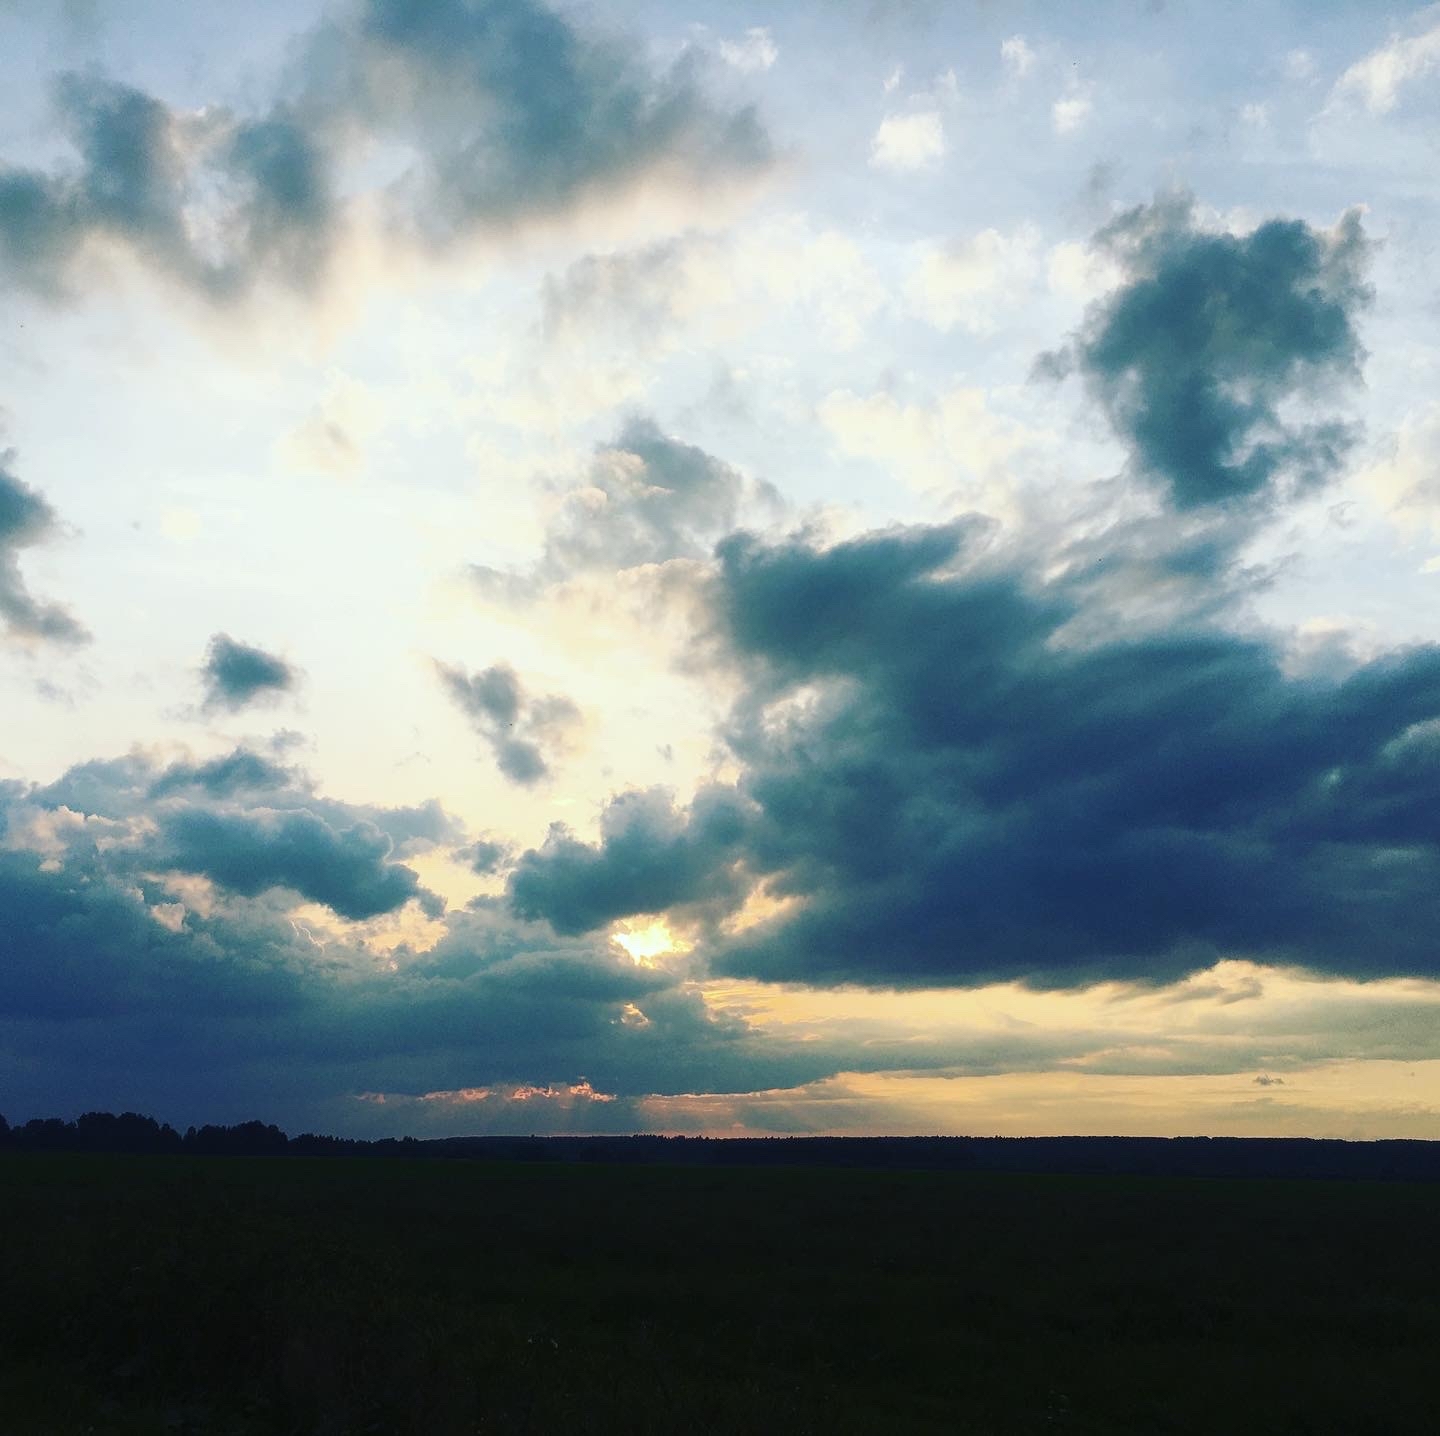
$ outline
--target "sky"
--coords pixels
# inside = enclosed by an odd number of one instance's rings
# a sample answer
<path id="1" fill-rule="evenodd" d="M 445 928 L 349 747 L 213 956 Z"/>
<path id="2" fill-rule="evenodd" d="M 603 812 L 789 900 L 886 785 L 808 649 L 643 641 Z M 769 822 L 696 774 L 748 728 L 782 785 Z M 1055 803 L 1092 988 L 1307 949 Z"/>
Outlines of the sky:
<path id="1" fill-rule="evenodd" d="M 575 1132 L 1440 1136 L 1440 5 L 824 0 L 543 4 L 536 0 L 0 1 L 0 1108 L 10 1120 L 132 1108 L 178 1124 L 251 1119 L 352 1136 Z"/>

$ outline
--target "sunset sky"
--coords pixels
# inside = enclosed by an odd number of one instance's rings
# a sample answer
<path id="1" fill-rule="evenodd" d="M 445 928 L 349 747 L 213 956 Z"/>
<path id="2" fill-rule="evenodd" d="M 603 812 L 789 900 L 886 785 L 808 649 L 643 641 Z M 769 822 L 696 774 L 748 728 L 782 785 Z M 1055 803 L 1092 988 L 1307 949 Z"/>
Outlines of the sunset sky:
<path id="1" fill-rule="evenodd" d="M 11 1120 L 128 1107 L 182 1125 L 263 1117 L 294 1132 L 1089 1133 L 1440 1137 L 1440 6 L 1118 0 L 1092 5 L 915 0 L 543 5 L 534 0 L 0 1 L 0 1110 Z"/>

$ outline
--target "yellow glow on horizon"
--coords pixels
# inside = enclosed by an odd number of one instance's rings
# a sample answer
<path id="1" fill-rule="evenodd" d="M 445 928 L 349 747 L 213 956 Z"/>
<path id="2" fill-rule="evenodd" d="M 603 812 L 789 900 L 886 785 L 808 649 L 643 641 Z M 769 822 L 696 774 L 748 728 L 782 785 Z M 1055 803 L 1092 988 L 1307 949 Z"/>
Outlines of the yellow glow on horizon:
<path id="1" fill-rule="evenodd" d="M 1378 1060 L 1327 1062 L 1287 1071 L 1283 1079 L 1267 1078 L 1263 1086 L 1249 1073 L 1154 1076 L 1101 1075 L 1069 1071 L 958 1077 L 933 1074 L 845 1073 L 801 1087 L 745 1093 L 689 1094 L 646 1098 L 639 1107 L 658 1132 L 767 1136 L 781 1130 L 835 1135 L 1104 1136 L 1281 1136 L 1346 1139 L 1435 1138 L 1440 1131 L 1440 1059 L 1411 1062 Z"/>
<path id="2" fill-rule="evenodd" d="M 1155 1042 L 1157 1014 L 1164 1013 L 1164 1037 L 1190 1035 L 1216 1038 L 1247 1033 L 1258 1015 L 1265 1014 L 1273 1031 L 1306 1013 L 1344 1012 L 1357 1015 L 1394 1002 L 1423 1003 L 1433 1007 L 1440 1025 L 1440 982 L 1410 977 L 1368 981 L 1321 977 L 1295 969 L 1274 968 L 1232 958 L 1165 987 L 1109 982 L 1086 988 L 1037 990 L 1012 982 L 969 988 L 870 989 L 857 986 L 815 988 L 734 978 L 705 984 L 707 1000 L 717 1007 L 741 1013 L 762 1029 L 859 1026 L 909 1033 L 984 1032 L 1013 1034 L 1067 1030 L 1112 1033 L 1134 1048 L 1134 1037 Z"/>

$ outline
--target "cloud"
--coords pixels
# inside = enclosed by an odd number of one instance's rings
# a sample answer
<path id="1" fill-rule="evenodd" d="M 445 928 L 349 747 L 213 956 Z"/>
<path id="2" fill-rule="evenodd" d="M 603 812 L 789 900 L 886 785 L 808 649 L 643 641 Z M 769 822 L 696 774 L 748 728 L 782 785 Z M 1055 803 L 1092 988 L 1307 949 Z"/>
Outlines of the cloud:
<path id="1" fill-rule="evenodd" d="M 750 484 L 736 470 L 702 450 L 664 434 L 651 419 L 637 415 L 628 420 L 616 440 L 597 449 L 581 483 L 560 493 L 546 527 L 543 551 L 529 571 L 507 572 L 477 566 L 473 576 L 484 592 L 514 599 L 532 597 L 547 587 L 584 574 L 602 574 L 706 556 L 715 540 L 734 527 L 741 504 L 748 497 L 772 498 L 769 487 Z"/>
<path id="2" fill-rule="evenodd" d="M 1007 70 L 1017 78 L 1024 78 L 1034 66 L 1037 56 L 1023 35 L 1017 34 L 1003 41 L 1000 48 L 1001 58 Z"/>
<path id="3" fill-rule="evenodd" d="M 54 510 L 40 494 L 14 476 L 10 469 L 16 455 L 13 450 L 0 451 L 0 614 L 9 635 L 17 638 L 74 644 L 88 641 L 89 634 L 65 607 L 36 600 L 30 593 L 19 570 L 18 551 L 45 541 L 55 535 L 58 526 Z"/>
<path id="4" fill-rule="evenodd" d="M 299 672 L 283 659 L 260 648 L 240 642 L 223 633 L 217 633 L 210 639 L 200 672 L 205 691 L 203 709 L 237 712 L 254 703 L 273 699 L 294 689 L 299 679 Z"/>
<path id="5" fill-rule="evenodd" d="M 135 88 L 95 74 L 62 74 L 54 85 L 56 110 L 79 163 L 54 173 L 0 168 L 0 268 L 13 282 L 53 299 L 68 297 L 78 261 L 97 243 L 115 244 L 152 269 L 220 303 L 240 297 L 261 277 L 273 274 L 298 287 L 312 287 L 322 271 L 334 217 L 326 160 L 300 123 L 280 108 L 263 119 L 245 122 L 221 110 L 184 113 Z"/>
<path id="6" fill-rule="evenodd" d="M 236 1120 L 259 1107 L 278 1120 L 355 1129 L 357 1093 L 384 1093 L 401 1099 L 490 1088 L 613 1095 L 736 1089 L 811 1080 L 836 1068 L 835 1051 L 762 1038 L 737 1018 L 712 1011 L 683 976 L 638 964 L 606 938 L 558 939 L 548 925 L 519 922 L 497 901 L 483 898 L 442 916 L 439 941 L 426 951 L 368 945 L 366 931 L 339 920 L 318 943 L 293 916 L 286 892 L 329 903 L 340 918 L 361 921 L 411 897 L 439 912 L 409 870 L 385 860 L 386 840 L 352 808 L 349 822 L 275 805 L 292 800 L 267 787 L 258 807 L 237 789 L 218 801 L 200 785 L 149 796 L 165 770 L 141 754 L 79 765 L 49 789 L 0 784 L 0 1044 L 10 1056 L 6 1100 L 32 1110 L 122 1104 L 187 1119 Z M 206 880 L 177 876 L 174 861 Z"/>
<path id="7" fill-rule="evenodd" d="M 1181 194 L 1126 212 L 1100 233 L 1099 243 L 1125 267 L 1125 283 L 1092 308 L 1071 347 L 1042 361 L 1042 370 L 1059 375 L 1078 368 L 1120 437 L 1130 445 L 1138 473 L 1161 485 L 1179 510 L 1268 499 L 1321 484 L 1335 474 L 1354 441 L 1354 432 L 1341 422 L 1300 422 L 1290 411 L 1357 377 L 1363 353 L 1355 325 L 1371 294 L 1361 279 L 1369 247 L 1353 211 L 1328 235 L 1294 220 L 1271 220 L 1244 236 L 1204 232 L 1196 226 L 1192 200 Z"/>
<path id="8" fill-rule="evenodd" d="M 1093 100 L 1088 87 L 1072 87 L 1068 92 L 1054 102 L 1051 109 L 1052 127 L 1057 136 L 1071 134 L 1082 127 L 1089 118 L 1093 110 Z"/>
<path id="9" fill-rule="evenodd" d="M 393 841 L 374 824 L 363 820 L 340 830 L 312 812 L 255 810 L 242 814 L 187 808 L 165 814 L 160 820 L 156 861 L 179 871 L 200 874 L 229 890 L 250 897 L 278 888 L 289 889 L 354 921 L 391 912 L 417 897 L 433 917 L 443 906 L 422 888 L 413 870 L 389 860 Z"/>
<path id="10" fill-rule="evenodd" d="M 768 27 L 751 27 L 745 31 L 743 38 L 738 41 L 720 41 L 717 48 L 720 57 L 728 64 L 745 73 L 763 72 L 773 67 L 779 56 L 779 51 Z"/>
<path id="11" fill-rule="evenodd" d="M 512 852 L 506 843 L 488 839 L 479 839 L 457 850 L 452 854 L 456 860 L 464 863 L 477 874 L 488 875 L 497 872 L 509 859 Z"/>
<path id="12" fill-rule="evenodd" d="M 627 793 L 613 800 L 603 812 L 599 847 L 580 843 L 564 826 L 553 826 L 543 848 L 525 853 L 509 878 L 509 892 L 516 913 L 530 920 L 544 918 L 561 934 L 574 935 L 599 928 L 622 916 L 667 911 L 715 901 L 734 907 L 743 891 L 732 868 L 748 823 L 744 805 L 733 792 L 717 787 L 699 792 L 686 813 L 676 812 L 670 792 L 660 788 Z"/>
<path id="13" fill-rule="evenodd" d="M 365 0 L 352 28 L 325 36 L 329 49 L 340 48 L 346 92 L 339 103 L 368 128 L 402 135 L 416 150 L 416 163 L 391 194 L 395 218 L 431 244 L 448 244 L 480 228 L 559 213 L 598 195 L 631 189 L 649 178 L 668 178 L 696 190 L 756 177 L 773 163 L 770 142 L 753 108 L 729 110 L 713 105 L 701 89 L 693 58 L 683 56 L 664 74 L 651 73 L 637 58 L 632 44 L 575 29 L 561 15 L 529 0 L 441 0 L 420 8 L 401 0 Z"/>
<path id="14" fill-rule="evenodd" d="M 258 808 L 268 813 L 301 811 L 316 815 L 336 830 L 370 823 L 388 838 L 398 856 L 461 843 L 466 829 L 436 800 L 396 807 L 349 803 L 321 796 L 305 772 L 278 761 L 286 734 L 275 735 L 268 755 L 243 744 L 211 759 L 177 758 L 160 767 L 155 755 L 138 748 L 122 758 L 93 760 L 75 765 L 54 782 L 32 791 L 35 801 L 48 808 L 65 808 L 110 820 L 140 820 L 147 830 L 157 824 L 156 812 L 191 807 L 233 813 Z"/>
<path id="15" fill-rule="evenodd" d="M 1120 284 L 1124 272 L 1113 258 L 1102 250 L 1074 241 L 1063 241 L 1051 247 L 1046 258 L 1046 281 L 1051 291 L 1068 299 L 1092 303 Z"/>
<path id="16" fill-rule="evenodd" d="M 676 310 L 701 307 L 708 297 L 693 274 L 698 267 L 704 272 L 714 238 L 693 235 L 666 239 L 634 250 L 589 254 L 572 263 L 561 276 L 547 275 L 543 289 L 543 328 L 546 340 L 555 345 L 570 345 L 583 335 L 621 331 L 638 342 L 656 343 L 662 332 L 676 327 Z"/>
<path id="17" fill-rule="evenodd" d="M 860 396 L 845 390 L 831 392 L 817 405 L 817 418 L 843 452 L 873 460 L 890 476 L 921 487 L 962 493 L 968 502 L 990 514 L 1009 514 L 1018 506 L 1021 488 L 1012 462 L 1033 436 L 1014 421 L 991 410 L 985 390 L 958 385 L 937 396 L 932 404 L 903 402 L 884 392 Z"/>
<path id="18" fill-rule="evenodd" d="M 776 911 L 705 948 L 717 971 L 771 980 L 913 985 L 1014 980 L 1058 988 L 1108 979 L 1167 981 L 1233 953 L 1351 974 L 1436 974 L 1432 931 L 1440 848 L 1433 820 L 1440 780 L 1432 729 L 1440 711 L 1440 647 L 1408 649 L 1361 667 L 1342 682 L 1290 679 L 1266 645 L 1213 630 L 1180 629 L 1074 647 L 1056 639 L 1076 613 L 1067 593 L 966 553 L 965 526 L 887 531 L 821 550 L 800 539 L 769 547 L 742 535 L 723 542 L 712 601 L 717 639 L 749 679 L 726 732 L 739 777 L 732 810 L 746 816 L 732 844 L 712 859 L 734 913 L 759 890 Z M 652 874 L 630 901 L 645 911 L 704 892 L 680 819 L 640 826 L 651 868 L 620 863 L 623 826 L 587 850 L 562 842 L 522 856 L 512 883 L 526 910 L 574 927 L 587 909 L 571 900 L 574 885 L 611 867 Z M 618 915 L 619 898 L 592 911 L 596 921 Z"/>
<path id="19" fill-rule="evenodd" d="M 607 359 L 619 342 L 653 359 L 703 338 L 714 346 L 736 342 L 765 325 L 802 325 L 828 347 L 849 350 L 859 345 L 868 320 L 885 302 L 888 291 L 853 239 L 834 229 L 815 229 L 803 215 L 758 222 L 723 234 L 692 232 L 630 250 L 591 253 L 571 264 L 561 276 L 547 276 L 544 287 L 544 336 L 550 347 L 546 367 L 584 355 L 587 343 Z"/>
<path id="20" fill-rule="evenodd" d="M 333 805 L 324 802 L 312 803 L 315 810 L 324 813 L 341 809 L 374 824 L 393 842 L 395 855 L 410 856 L 439 847 L 450 846 L 460 842 L 466 834 L 465 824 L 446 810 L 438 799 L 430 798 L 418 804 L 392 807 L 359 804 Z"/>
<path id="21" fill-rule="evenodd" d="M 393 0 L 358 0 L 304 40 L 294 72 L 301 78 L 265 112 L 246 116 L 217 105 L 185 111 L 130 85 L 93 73 L 61 75 L 54 86 L 56 115 L 74 154 L 53 170 L 0 166 L 0 276 L 54 301 L 72 297 L 88 262 L 111 248 L 216 304 L 242 300 L 267 281 L 304 295 L 319 289 L 349 228 L 378 201 L 393 234 L 435 249 L 654 183 L 696 194 L 759 178 L 773 165 L 770 142 L 753 108 L 725 109 L 707 99 L 692 59 L 655 74 L 620 40 L 584 33 L 535 0 L 441 0 L 419 7 Z M 409 159 L 403 176 L 376 194 L 355 190 L 356 158 L 381 146 Z M 752 36 L 746 55 L 765 53 Z"/>
<path id="22" fill-rule="evenodd" d="M 500 771 L 513 783 L 530 787 L 549 776 L 550 768 L 543 748 L 563 743 L 568 732 L 581 722 L 579 707 L 562 694 L 536 698 L 526 694 L 516 673 L 506 664 L 496 664 L 474 675 L 437 661 L 436 670 L 447 693 L 491 748 Z"/>
<path id="23" fill-rule="evenodd" d="M 365 472 L 372 442 L 389 418 L 390 404 L 373 384 L 365 383 L 341 370 L 332 370 L 320 398 L 297 424 L 279 437 L 272 448 L 275 458 L 283 468 L 305 475 L 323 474 L 339 479 L 355 478 Z"/>
<path id="24" fill-rule="evenodd" d="M 1411 536 L 1427 535 L 1440 539 L 1440 402 L 1434 402 L 1405 416 L 1386 447 L 1388 451 L 1362 471 L 1359 482 L 1377 500 L 1400 531 Z"/>
<path id="25" fill-rule="evenodd" d="M 227 891 L 252 898 L 284 888 L 344 916 L 357 921 L 395 910 L 413 898 L 433 913 L 437 899 L 420 887 L 415 873 L 393 859 L 458 843 L 465 829 L 434 800 L 411 807 L 384 808 L 321 797 L 305 774 L 244 745 L 204 761 L 184 756 L 163 766 L 141 749 L 122 757 L 77 764 L 53 783 L 24 792 L 25 813 L 84 815 L 61 848 L 80 842 L 95 853 L 104 852 L 112 875 L 183 873 L 200 875 Z"/>
<path id="26" fill-rule="evenodd" d="M 1022 226 L 1008 235 L 991 228 L 941 246 L 926 247 L 907 285 L 907 296 L 915 313 L 940 329 L 962 328 L 977 334 L 993 334 L 1007 323 L 1018 301 L 1035 288 L 1041 265 L 1040 234 L 1033 226 Z"/>
<path id="27" fill-rule="evenodd" d="M 18 1064 L 7 1098 L 23 1104 L 116 1103 L 211 1116 L 261 1105 L 278 1117 L 332 1103 L 331 1120 L 355 1121 L 344 1107 L 357 1091 L 424 1092 L 502 1083 L 575 1083 L 594 1060 L 596 1080 L 634 1090 L 680 1060 L 691 1042 L 696 1052 L 728 1041 L 729 1032 L 666 999 L 668 979 L 642 971 L 603 942 L 558 944 L 553 937 L 477 908 L 454 916 L 443 944 L 396 972 L 356 945 L 328 943 L 324 956 L 287 917 L 253 903 L 219 903 L 209 912 L 185 905 L 175 922 L 165 894 L 112 868 L 104 856 L 74 854 L 63 864 L 42 865 L 30 851 L 0 851 L 0 896 L 8 917 L 0 941 L 0 1039 Z M 651 1028 L 636 1034 L 619 1021 L 626 1002 L 649 1008 Z M 347 896 L 362 913 L 381 895 L 342 881 Z"/>
<path id="28" fill-rule="evenodd" d="M 1348 67 L 1336 81 L 1327 104 L 1327 110 L 1359 105 L 1373 115 L 1386 115 L 1396 108 L 1405 92 L 1440 70 L 1440 23 L 1409 37 L 1395 35 L 1385 44 Z"/>
<path id="29" fill-rule="evenodd" d="M 800 1089 L 843 1073 L 1242 1073 L 1294 1071 L 1336 1055 L 1415 1061 L 1433 1050 L 1435 991 L 1401 983 L 1325 984 L 1233 963 L 1209 970 L 1186 990 L 1113 989 L 1072 1009 L 1062 999 L 1005 987 L 976 1003 L 961 994 L 892 995 L 861 1007 L 848 992 L 775 993 L 775 1019 L 737 1015 L 765 995 L 740 989 L 727 1009 L 694 985 L 692 962 L 639 964 L 602 935 L 559 937 L 548 923 L 520 920 L 505 899 L 481 898 L 443 915 L 428 951 L 371 943 L 365 927 L 339 918 L 316 940 L 286 897 L 285 882 L 329 883 L 360 912 L 378 897 L 368 857 L 380 848 L 357 807 L 312 805 L 332 834 L 283 837 L 304 783 L 251 771 L 263 789 L 222 782 L 223 798 L 177 780 L 227 762 L 243 770 L 245 749 L 212 759 L 161 764 L 141 753 L 79 765 L 47 788 L 0 784 L 0 1044 L 10 1057 L 6 1090 L 12 1113 L 130 1106 L 176 1121 L 239 1120 L 259 1109 L 285 1125 L 347 1131 L 514 1129 L 516 1100 L 534 1101 L 536 1129 L 591 1125 L 597 1103 L 621 1129 L 655 1124 L 638 1104 L 652 1094 L 763 1093 L 792 1123 L 826 1119 Z M 617 905 L 608 888 L 618 881 L 632 900 L 654 902 L 667 861 L 678 868 L 692 912 L 704 923 L 731 903 L 711 859 L 750 862 L 784 825 L 779 809 L 746 807 L 721 785 L 686 811 L 658 792 L 623 801 L 605 829 L 640 861 L 632 877 L 613 851 L 607 871 L 554 867 L 546 876 L 580 922 Z M 178 814 L 196 811 L 235 821 L 203 824 L 192 858 L 258 887 L 262 869 L 282 885 L 250 897 L 213 879 L 186 878 L 161 866 Z M 925 1033 L 917 1033 L 909 1004 L 924 1003 Z M 1155 1039 L 1157 1009 L 1167 1034 Z"/>
<path id="30" fill-rule="evenodd" d="M 296 780 L 293 770 L 246 747 L 238 747 L 228 754 L 202 762 L 183 760 L 171 764 L 149 785 L 148 794 L 151 798 L 161 798 L 190 789 L 199 789 L 216 798 L 229 798 L 243 792 L 261 792 L 288 787 Z"/>
<path id="31" fill-rule="evenodd" d="M 946 147 L 944 128 L 939 112 L 934 110 L 886 116 L 872 140 L 869 163 L 874 167 L 900 173 L 916 171 L 931 167 L 943 157 Z"/>

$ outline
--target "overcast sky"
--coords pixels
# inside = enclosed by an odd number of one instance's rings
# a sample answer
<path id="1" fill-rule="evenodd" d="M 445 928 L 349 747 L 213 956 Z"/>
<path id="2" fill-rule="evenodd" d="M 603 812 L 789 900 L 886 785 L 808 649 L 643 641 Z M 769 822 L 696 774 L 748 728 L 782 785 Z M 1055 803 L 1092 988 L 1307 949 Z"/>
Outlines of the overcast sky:
<path id="1" fill-rule="evenodd" d="M 0 1109 L 10 1119 L 131 1107 L 177 1123 L 250 1119 L 355 1135 L 570 1131 L 1440 1135 L 1440 9 L 1333 3 L 942 3 L 932 0 L 543 5 L 534 0 L 0 2 Z"/>

